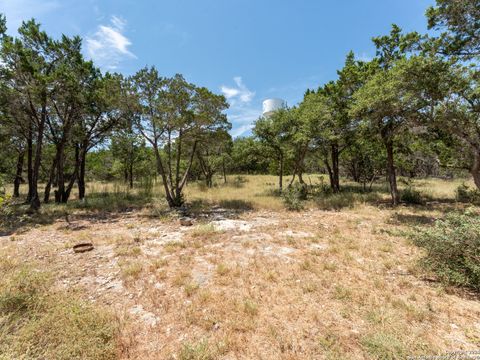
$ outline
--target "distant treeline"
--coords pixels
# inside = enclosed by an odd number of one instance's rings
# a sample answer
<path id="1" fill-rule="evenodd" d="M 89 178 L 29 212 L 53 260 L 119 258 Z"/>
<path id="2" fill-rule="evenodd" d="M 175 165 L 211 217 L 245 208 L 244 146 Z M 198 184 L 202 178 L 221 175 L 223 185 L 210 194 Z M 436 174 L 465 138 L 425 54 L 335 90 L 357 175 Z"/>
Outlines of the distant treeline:
<path id="1" fill-rule="evenodd" d="M 5 180 L 14 183 L 14 196 L 19 196 L 19 187 L 24 181 L 28 187 L 27 201 L 33 210 L 50 201 L 52 189 L 55 202 L 67 202 L 74 187 L 78 187 L 79 199 L 86 197 L 86 180 L 123 180 L 133 187 L 136 180 L 156 177 L 163 185 L 166 199 L 172 208 L 184 204 L 183 190 L 187 181 L 200 180 L 213 187 L 214 175 L 222 175 L 226 182 L 226 173 L 274 173 L 279 175 L 279 191 L 284 188 L 283 174 L 293 175 L 290 185 L 297 179 L 302 185 L 305 173 L 321 172 L 329 175 L 331 191 L 340 192 L 342 177 L 349 177 L 365 186 L 382 177 L 388 180 L 393 205 L 399 203 L 397 176 L 451 176 L 469 172 L 480 190 L 480 94 L 478 61 L 480 57 L 480 0 L 437 0 L 437 5 L 426 10 L 429 28 L 436 30 L 435 36 L 404 32 L 394 24 L 390 34 L 372 39 L 378 52 L 371 61 L 358 61 L 353 53 L 349 53 L 337 79 L 315 89 L 306 90 L 303 101 L 295 107 L 283 109 L 255 122 L 252 136 L 234 139 L 227 132 L 232 128 L 225 114 L 228 105 L 224 97 L 188 82 L 180 74 L 170 78 L 162 77 L 154 67 L 141 69 L 135 75 L 127 77 L 120 74 L 103 73 L 91 62 L 82 57 L 80 38 L 63 36 L 54 40 L 33 20 L 22 23 L 17 37 L 7 36 L 5 17 L 0 18 L 0 172 Z M 47 184 L 40 194 L 39 183 Z"/>

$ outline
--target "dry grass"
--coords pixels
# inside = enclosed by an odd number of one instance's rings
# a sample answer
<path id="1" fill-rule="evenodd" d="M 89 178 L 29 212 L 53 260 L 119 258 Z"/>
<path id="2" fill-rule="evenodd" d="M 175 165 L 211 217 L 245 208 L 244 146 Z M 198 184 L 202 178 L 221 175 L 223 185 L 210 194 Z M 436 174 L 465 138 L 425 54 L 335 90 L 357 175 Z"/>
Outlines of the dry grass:
<path id="1" fill-rule="evenodd" d="M 439 180 L 415 181 L 413 185 L 434 200 L 441 200 L 424 206 L 403 206 L 393 209 L 383 202 L 389 195 L 379 190 L 375 199 L 340 194 L 321 203 L 309 200 L 304 211 L 292 213 L 285 211 L 281 199 L 271 194 L 276 185 L 276 177 L 249 175 L 244 183 L 229 177 L 230 184 L 207 189 L 192 183 L 187 189 L 187 199 L 203 207 L 216 204 L 235 210 L 236 218 L 224 220 L 231 228 L 219 232 L 206 218 L 190 228 L 182 227 L 167 216 L 153 217 L 149 209 L 100 219 L 72 217 L 74 223 L 85 225 L 83 230 L 65 230 L 63 222 L 42 225 L 8 237 L 0 238 L 0 247 L 9 257 L 29 261 L 34 257 L 46 269 L 51 269 L 58 283 L 85 291 L 85 297 L 128 313 L 130 318 L 123 328 L 117 350 L 121 359 L 355 359 L 403 359 L 410 355 L 431 355 L 447 351 L 476 349 L 480 341 L 480 302 L 465 293 L 446 288 L 440 284 L 424 281 L 425 274 L 417 266 L 417 260 L 423 253 L 403 236 L 414 226 L 428 226 L 445 212 L 461 206 L 451 203 L 458 183 Z M 94 252 L 75 256 L 64 246 L 80 239 L 96 239 Z M 151 202 L 161 202 L 155 196 Z M 312 175 L 312 182 L 320 180 Z"/>
<path id="2" fill-rule="evenodd" d="M 31 267 L 27 267 L 2 258 L 0 265 L 2 276 L 0 280 L 0 359 L 57 359 L 62 360 L 81 359 L 104 360 L 117 358 L 118 350 L 117 335 L 118 327 L 117 320 L 110 312 L 81 300 L 77 293 L 55 291 L 51 274 L 38 271 Z"/>

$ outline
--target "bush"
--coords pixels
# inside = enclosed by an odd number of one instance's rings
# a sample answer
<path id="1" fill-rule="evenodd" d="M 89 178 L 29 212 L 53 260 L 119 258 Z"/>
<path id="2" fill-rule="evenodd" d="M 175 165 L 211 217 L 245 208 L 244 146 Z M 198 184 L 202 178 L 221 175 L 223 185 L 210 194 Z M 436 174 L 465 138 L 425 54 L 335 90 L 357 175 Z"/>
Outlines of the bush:
<path id="1" fill-rule="evenodd" d="M 425 204 L 425 200 L 423 198 L 422 194 L 417 190 L 416 190 L 410 186 L 409 186 L 403 190 L 400 197 L 401 201 L 408 204 L 421 205 Z"/>
<path id="2" fill-rule="evenodd" d="M 436 273 L 440 280 L 448 284 L 467 287 L 479 291 L 480 289 L 480 259 L 479 255 L 480 243 L 480 214 L 472 210 L 468 210 L 463 214 L 455 213 L 447 215 L 444 219 L 436 221 L 433 227 L 425 229 L 420 228 L 413 236 L 415 244 L 426 249 L 427 254 L 421 263 L 428 269 Z"/>
<path id="3" fill-rule="evenodd" d="M 299 211 L 303 209 L 302 201 L 306 200 L 308 195 L 308 190 L 305 184 L 296 183 L 292 186 L 288 187 L 282 194 L 283 201 L 287 209 L 291 211 Z"/>
<path id="4" fill-rule="evenodd" d="M 456 200 L 459 202 L 468 203 L 479 204 L 480 202 L 480 191 L 476 189 L 470 189 L 470 187 L 465 184 L 461 184 L 456 190 Z"/>
<path id="5" fill-rule="evenodd" d="M 10 218 L 13 213 L 12 200 L 12 198 L 6 194 L 6 191 L 4 185 L 5 183 L 4 178 L 1 173 L 0 176 L 0 228 L 6 226 L 7 226 L 9 218 Z"/>
<path id="6" fill-rule="evenodd" d="M 365 192 L 356 193 L 345 188 L 342 192 L 338 193 L 320 195 L 316 197 L 315 201 L 318 207 L 323 210 L 331 210 L 338 211 L 345 208 L 353 208 L 359 204 L 374 203 L 380 201 L 381 197 L 378 193 L 374 192 L 370 192 L 364 193 Z"/>
<path id="7" fill-rule="evenodd" d="M 240 188 L 243 187 L 246 182 L 248 182 L 248 179 L 243 176 L 239 175 L 238 175 L 233 179 L 232 186 L 236 188 Z"/>

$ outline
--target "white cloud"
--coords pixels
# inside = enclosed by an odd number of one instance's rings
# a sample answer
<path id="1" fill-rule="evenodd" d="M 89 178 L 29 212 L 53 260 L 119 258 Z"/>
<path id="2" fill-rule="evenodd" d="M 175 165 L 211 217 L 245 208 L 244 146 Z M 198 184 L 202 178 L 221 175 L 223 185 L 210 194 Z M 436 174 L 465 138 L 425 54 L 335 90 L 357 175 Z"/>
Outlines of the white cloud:
<path id="1" fill-rule="evenodd" d="M 243 82 L 242 77 L 238 76 L 233 79 L 236 86 L 232 87 L 223 85 L 219 88 L 230 104 L 230 108 L 228 112 L 228 117 L 233 126 L 231 133 L 233 137 L 237 137 L 243 135 L 252 129 L 254 121 L 258 119 L 261 114 L 261 108 L 251 104 L 255 97 L 256 93 L 248 89 L 248 88 Z"/>
<path id="2" fill-rule="evenodd" d="M 111 18 L 111 22 L 112 24 L 116 29 L 123 30 L 126 24 L 126 23 L 125 19 L 118 17 L 114 15 Z"/>
<path id="3" fill-rule="evenodd" d="M 233 124 L 231 134 L 234 137 L 242 136 L 249 132 L 253 128 L 254 122 L 261 116 L 261 112 L 260 105 L 258 108 L 253 106 L 249 107 L 245 107 L 236 109 L 232 109 L 232 112 L 228 114 L 229 121 Z"/>
<path id="4" fill-rule="evenodd" d="M 0 13 L 4 13 L 7 18 L 7 23 L 10 33 L 14 33 L 16 31 L 23 21 L 38 17 L 50 12 L 60 7 L 60 2 L 57 0 L 41 0 L 43 1 L 35 0 L 0 0 Z"/>
<path id="5" fill-rule="evenodd" d="M 87 54 L 95 63 L 104 68 L 112 70 L 112 69 L 116 69 L 121 61 L 126 58 L 137 58 L 129 49 L 132 44 L 130 40 L 125 36 L 123 32 L 126 25 L 126 21 L 122 17 L 112 16 L 109 25 L 100 25 L 94 35 L 86 38 L 86 48 Z"/>
<path id="6" fill-rule="evenodd" d="M 236 87 L 221 86 L 221 90 L 225 97 L 229 100 L 232 105 L 236 103 L 236 102 L 247 103 L 251 102 L 255 95 L 255 92 L 251 91 L 247 88 L 243 82 L 242 77 L 238 76 L 233 78 L 236 85 Z"/>

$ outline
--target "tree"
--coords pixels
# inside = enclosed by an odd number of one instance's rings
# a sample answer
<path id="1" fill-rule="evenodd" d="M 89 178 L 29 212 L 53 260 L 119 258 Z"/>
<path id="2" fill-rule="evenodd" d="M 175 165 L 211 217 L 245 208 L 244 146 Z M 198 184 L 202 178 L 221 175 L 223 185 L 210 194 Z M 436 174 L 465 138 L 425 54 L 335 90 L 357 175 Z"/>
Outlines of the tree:
<path id="1" fill-rule="evenodd" d="M 218 131 L 212 132 L 208 132 L 205 136 L 201 138 L 197 146 L 197 158 L 201 171 L 204 175 L 207 187 L 211 188 L 213 184 L 213 178 L 214 174 L 221 170 L 223 172 L 224 182 L 226 182 L 225 163 L 225 156 L 231 147 L 232 139 L 229 133 L 224 129 L 219 129 Z"/>
<path id="2" fill-rule="evenodd" d="M 124 123 L 124 127 L 120 128 L 113 132 L 111 139 L 111 144 L 110 148 L 114 159 L 120 162 L 120 170 L 123 174 L 123 179 L 125 183 L 129 185 L 130 189 L 134 187 L 134 170 L 135 166 L 140 160 L 142 153 L 141 149 L 145 147 L 145 139 L 140 135 L 134 132 L 132 126 Z"/>
<path id="3" fill-rule="evenodd" d="M 79 154 L 79 149 L 75 146 L 75 165 L 67 187 L 65 183 L 65 166 L 67 146 L 72 142 L 73 131 L 80 120 L 85 102 L 85 86 L 95 74 L 90 63 L 85 62 L 81 53 L 81 40 L 78 36 L 72 39 L 63 36 L 61 41 L 54 41 L 51 50 L 56 62 L 50 77 L 54 80 L 47 100 L 52 110 L 46 120 L 50 140 L 55 144 L 56 154 L 54 159 L 50 178 L 45 191 L 45 201 L 48 202 L 49 188 L 55 174 L 58 188 L 55 192 L 55 201 L 64 203 L 68 201 L 71 191 L 78 176 Z"/>
<path id="4" fill-rule="evenodd" d="M 294 121 L 291 110 L 287 109 L 280 109 L 268 117 L 259 118 L 254 125 L 253 132 L 258 139 L 266 146 L 272 150 L 272 157 L 278 161 L 279 191 L 283 191 L 283 183 L 284 167 L 287 154 L 292 137 L 292 125 Z"/>
<path id="5" fill-rule="evenodd" d="M 365 81 L 368 74 L 368 65 L 361 62 L 356 61 L 352 51 L 347 56 L 344 67 L 337 72 L 339 77 L 337 81 L 332 81 L 315 91 L 308 91 L 305 95 L 304 101 L 299 105 L 299 111 L 304 123 L 308 124 L 308 128 L 316 151 L 324 163 L 329 175 L 332 192 L 340 192 L 340 156 L 353 142 L 358 121 L 348 113 L 353 101 L 352 97 Z"/>
<path id="6" fill-rule="evenodd" d="M 469 170 L 478 189 L 480 189 L 480 80 L 475 71 L 461 66 L 451 67 L 451 74 L 454 78 L 450 78 L 444 81 L 450 86 L 450 92 L 436 109 L 436 115 L 433 123 L 435 129 L 440 135 L 440 139 L 443 139 L 445 143 L 456 150 L 456 167 L 463 168 Z"/>
<path id="7" fill-rule="evenodd" d="M 345 168 L 349 176 L 356 182 L 362 185 L 364 191 L 370 190 L 374 182 L 383 172 L 385 168 L 385 151 L 382 143 L 377 138 L 375 135 L 369 134 L 369 130 L 365 129 L 364 131 L 359 131 L 354 142 L 344 153 L 344 157 Z"/>
<path id="8" fill-rule="evenodd" d="M 206 134 L 223 129 L 228 129 L 229 124 L 223 112 L 228 106 L 224 97 L 211 93 L 207 88 L 200 88 L 189 83 L 180 75 L 167 79 L 160 77 L 156 68 L 146 68 L 139 71 L 131 80 L 131 88 L 137 100 L 138 116 L 135 117 L 135 126 L 139 133 L 150 143 L 153 148 L 156 160 L 158 174 L 161 176 L 167 201 L 170 207 L 178 207 L 184 204 L 183 189 L 186 184 L 200 138 Z M 161 152 L 165 153 L 164 158 Z"/>
<path id="9" fill-rule="evenodd" d="M 454 55 L 469 59 L 480 56 L 480 0 L 437 0 L 436 5 L 429 8 L 427 12 L 428 25 L 429 29 L 446 30 L 437 40 L 441 52 L 446 55 Z"/>
<path id="10" fill-rule="evenodd" d="M 417 64 L 407 58 L 407 53 L 419 39 L 419 35 L 415 33 L 403 35 L 399 26 L 393 25 L 389 35 L 375 38 L 373 40 L 377 48 L 377 57 L 371 65 L 378 66 L 377 71 L 354 95 L 354 104 L 350 112 L 352 116 L 365 119 L 370 127 L 379 135 L 385 147 L 387 158 L 387 173 L 393 205 L 397 205 L 400 200 L 397 184 L 395 162 L 394 157 L 395 145 L 400 133 L 408 128 L 408 123 L 413 115 L 423 107 L 417 103 L 417 94 L 410 87 L 412 78 L 408 71 L 414 69 Z"/>
<path id="11" fill-rule="evenodd" d="M 9 180 L 13 179 L 14 188 L 13 191 L 13 197 L 17 198 L 21 195 L 19 191 L 20 185 L 24 182 L 23 177 L 24 160 L 26 149 L 26 133 L 23 126 L 26 123 L 23 112 L 17 107 L 18 103 L 13 95 L 13 93 L 2 80 L 0 83 L 0 121 L 1 125 L 0 132 L 0 145 L 1 143 L 0 157 L 1 161 L 0 166 L 1 172 L 9 174 L 7 178 Z M 14 159 L 16 159 L 16 164 L 13 164 Z"/>
<path id="12" fill-rule="evenodd" d="M 121 104 L 120 100 L 121 86 L 123 79 L 121 75 L 115 74 L 110 74 L 102 75 L 99 70 L 94 67 L 92 63 L 86 63 L 91 75 L 85 89 L 85 94 L 83 110 L 78 122 L 76 139 L 79 149 L 79 160 L 78 183 L 79 199 L 82 200 L 85 196 L 85 178 L 87 153 L 92 149 L 101 144 L 115 127 L 120 128 L 128 122 L 127 116 L 131 116 L 128 111 L 128 107 Z M 127 133 L 131 128 L 131 121 L 127 128 Z M 130 178 L 133 187 L 133 174 Z"/>
<path id="13" fill-rule="evenodd" d="M 48 102 L 48 98 L 54 86 L 52 74 L 55 69 L 57 60 L 54 50 L 55 44 L 33 19 L 23 23 L 19 30 L 19 38 L 15 39 L 3 33 L 1 55 L 3 76 L 12 92 L 20 101 L 19 107 L 25 116 L 16 120 L 27 120 L 27 124 L 19 124 L 19 127 L 26 128 L 27 138 L 27 162 L 29 186 L 29 193 L 27 199 L 32 210 L 39 210 L 40 202 L 38 191 L 38 185 L 47 118 L 53 111 Z M 2 31 L 6 27 L 2 25 Z"/>
<path id="14" fill-rule="evenodd" d="M 257 140 L 252 136 L 247 137 L 238 137 L 233 140 L 231 155 L 230 169 L 233 173 L 252 174 L 264 173 L 269 166 L 269 159 L 270 157 L 268 153 L 270 149 Z"/>

